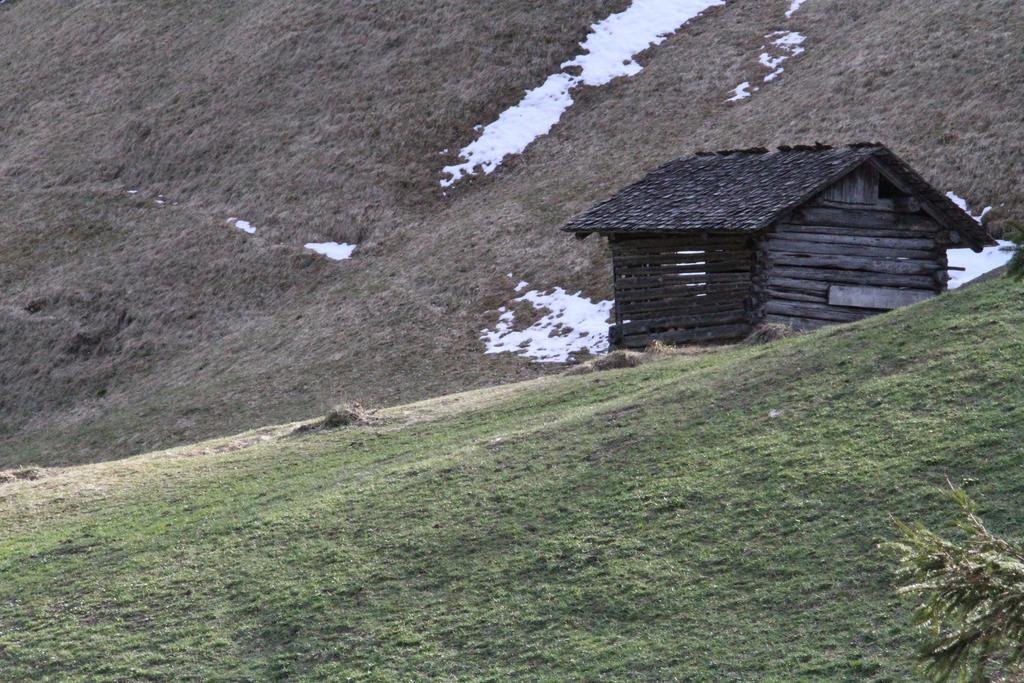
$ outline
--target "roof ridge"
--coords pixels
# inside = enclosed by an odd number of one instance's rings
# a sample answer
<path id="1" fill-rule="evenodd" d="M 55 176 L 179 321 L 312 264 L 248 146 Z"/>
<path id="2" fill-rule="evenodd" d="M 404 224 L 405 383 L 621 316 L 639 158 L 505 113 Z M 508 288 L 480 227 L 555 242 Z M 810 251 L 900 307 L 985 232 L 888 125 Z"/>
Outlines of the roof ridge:
<path id="1" fill-rule="evenodd" d="M 780 145 L 777 150 L 780 152 L 816 152 L 834 150 L 833 146 L 818 142 L 816 142 L 812 145 L 805 144 L 791 145 L 793 146 L 784 145 Z"/>
<path id="2" fill-rule="evenodd" d="M 850 143 L 843 146 L 836 146 L 816 141 L 810 144 L 779 145 L 774 151 L 764 146 L 718 150 L 697 150 L 690 156 L 703 157 L 725 157 L 739 155 L 760 155 L 778 152 L 786 153 L 793 152 L 817 152 L 848 149 L 854 150 L 861 149 L 885 149 L 885 145 L 879 142 L 865 141 Z M 684 155 L 681 159 L 688 158 Z"/>
<path id="3" fill-rule="evenodd" d="M 770 152 L 770 150 L 764 147 L 750 147 L 752 148 L 747 148 L 712 151 L 698 151 L 694 153 L 695 156 L 702 157 L 727 156 L 742 154 L 766 154 Z"/>

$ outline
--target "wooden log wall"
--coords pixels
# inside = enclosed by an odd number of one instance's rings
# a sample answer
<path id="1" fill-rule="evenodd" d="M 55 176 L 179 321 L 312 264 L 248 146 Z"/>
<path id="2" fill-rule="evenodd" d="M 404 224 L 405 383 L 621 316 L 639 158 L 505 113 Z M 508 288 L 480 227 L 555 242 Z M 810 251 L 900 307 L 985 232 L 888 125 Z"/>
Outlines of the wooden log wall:
<path id="1" fill-rule="evenodd" d="M 832 191 L 813 204 L 793 212 L 771 228 L 759 245 L 759 259 L 763 264 L 755 275 L 757 317 L 768 322 L 778 322 L 805 329 L 836 322 L 849 322 L 927 298 L 944 290 L 948 280 L 946 250 L 955 237 L 944 234 L 938 224 L 921 212 L 914 202 L 880 201 L 875 204 L 851 204 L 834 201 L 837 191 Z"/>
<path id="2" fill-rule="evenodd" d="M 668 343 L 703 342 L 738 338 L 748 333 L 752 324 L 751 273 L 755 255 L 754 239 L 746 234 L 677 233 L 660 235 L 647 233 L 641 236 L 614 234 L 609 239 L 613 260 L 615 299 L 615 323 L 611 335 L 613 346 L 624 348 L 644 348 L 657 339 Z"/>

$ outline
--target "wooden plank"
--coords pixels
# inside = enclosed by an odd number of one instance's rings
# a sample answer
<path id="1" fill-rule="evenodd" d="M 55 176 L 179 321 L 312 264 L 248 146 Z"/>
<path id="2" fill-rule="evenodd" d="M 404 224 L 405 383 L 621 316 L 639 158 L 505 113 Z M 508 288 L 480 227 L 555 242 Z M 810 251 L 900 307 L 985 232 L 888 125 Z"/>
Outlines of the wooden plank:
<path id="1" fill-rule="evenodd" d="M 866 271 L 887 274 L 920 275 L 930 274 L 943 268 L 937 261 L 910 259 L 904 260 L 887 260 L 863 257 L 831 256 L 809 256 L 799 253 L 776 251 L 771 251 L 769 257 L 771 264 Z"/>
<path id="2" fill-rule="evenodd" d="M 647 262 L 652 263 L 682 261 L 687 262 L 713 260 L 730 260 L 751 259 L 754 253 L 752 249 L 738 248 L 730 250 L 696 250 L 688 249 L 680 250 L 676 249 L 653 251 L 655 250 L 617 251 L 612 254 L 613 258 L 628 263 L 642 263 Z"/>
<path id="3" fill-rule="evenodd" d="M 665 310 L 680 314 L 685 314 L 707 310 L 719 310 L 725 308 L 742 308 L 746 299 L 746 295 L 733 294 L 729 295 L 709 297 L 692 297 L 685 299 L 660 299 L 642 302 L 617 302 L 624 317 L 649 318 L 648 312 L 659 310 Z"/>
<path id="4" fill-rule="evenodd" d="M 855 209 L 846 209 L 819 207 L 806 207 L 795 210 L 789 223 L 862 228 L 891 228 L 897 226 L 901 228 L 936 231 L 940 229 L 939 225 L 928 217 L 891 211 L 877 210 L 859 208 Z"/>
<path id="5" fill-rule="evenodd" d="M 744 312 L 740 311 L 726 311 L 684 316 L 665 317 L 646 320 L 631 321 L 623 324 L 619 327 L 624 335 L 655 333 L 660 330 L 688 329 L 741 322 L 746 320 Z"/>
<path id="6" fill-rule="evenodd" d="M 751 278 L 750 272 L 736 273 L 713 273 L 702 275 L 691 273 L 661 275 L 649 272 L 640 275 L 628 276 L 616 274 L 614 287 L 616 292 L 622 292 L 655 288 L 665 286 L 682 286 L 697 283 L 719 287 L 738 284 L 749 285 Z"/>
<path id="7" fill-rule="evenodd" d="M 935 239 L 916 237 L 900 237 L 896 238 L 839 234 L 823 234 L 806 231 L 802 225 L 799 230 L 787 230 L 788 226 L 780 225 L 775 232 L 769 235 L 769 239 L 777 238 L 782 239 L 792 239 L 810 242 L 818 242 L 832 244 L 852 245 L 874 247 L 891 247 L 901 249 L 935 250 L 939 247 Z M 869 232 L 859 230 L 855 232 Z"/>
<path id="8" fill-rule="evenodd" d="M 733 324 L 688 330 L 680 330 L 655 334 L 623 336 L 622 345 L 627 348 L 645 348 L 655 341 L 670 343 L 704 342 L 711 341 L 736 339 L 747 335 L 751 330 L 751 324 Z"/>
<path id="9" fill-rule="evenodd" d="M 828 302 L 831 305 L 888 310 L 904 307 L 934 297 L 935 291 L 857 286 L 843 285 L 832 285 L 829 291 Z"/>
<path id="10" fill-rule="evenodd" d="M 812 254 L 839 255 L 873 257 L 885 258 L 934 259 L 937 254 L 937 249 L 930 248 L 925 250 L 902 247 L 880 247 L 840 244 L 834 244 L 811 241 L 788 239 L 784 237 L 770 237 L 768 241 L 769 251 L 799 252 Z"/>
<path id="11" fill-rule="evenodd" d="M 748 254 L 752 252 L 752 248 L 747 243 L 738 243 L 734 245 L 723 245 L 712 247 L 696 245 L 665 245 L 658 247 L 634 248 L 615 245 L 612 251 L 613 256 L 624 256 L 629 257 L 670 255 L 682 252 L 687 252 L 681 255 L 700 255 L 704 253 L 718 254 L 739 253 L 744 253 Z"/>
<path id="12" fill-rule="evenodd" d="M 766 313 L 841 322 L 852 322 L 871 315 L 870 311 L 856 309 L 840 308 L 824 304 L 770 300 L 765 305 Z"/>
<path id="13" fill-rule="evenodd" d="M 826 235 L 872 237 L 924 239 L 932 239 L 940 232 L 934 228 L 926 229 L 910 229 L 902 227 L 874 228 L 863 228 L 814 224 L 799 224 L 791 222 L 777 224 L 776 232 L 782 234 L 795 232 Z"/>
<path id="14" fill-rule="evenodd" d="M 620 311 L 624 320 L 640 321 L 678 316 L 710 314 L 745 310 L 745 299 L 735 299 L 733 300 L 699 300 L 687 303 L 663 302 L 652 302 L 646 305 L 636 304 L 619 305 Z"/>
<path id="15" fill-rule="evenodd" d="M 749 272 L 750 262 L 723 262 L 713 263 L 684 265 L 670 264 L 651 266 L 629 265 L 615 264 L 615 273 L 622 277 L 635 277 L 651 275 L 666 275 L 688 273 L 705 273 L 709 274 L 718 273 L 739 273 L 745 271 Z"/>
<path id="16" fill-rule="evenodd" d="M 724 264 L 728 263 L 749 267 L 752 256 L 751 252 L 702 252 L 698 254 L 681 254 L 677 253 L 661 254 L 650 254 L 630 256 L 620 254 L 613 257 L 617 265 L 624 267 L 708 263 Z"/>
<path id="17" fill-rule="evenodd" d="M 625 304 L 637 304 L 642 305 L 670 301 L 675 305 L 688 305 L 694 299 L 702 299 L 708 301 L 740 301 L 752 292 L 749 288 L 739 289 L 717 290 L 713 288 L 694 288 L 685 290 L 665 293 L 656 295 L 641 293 L 649 290 L 626 292 L 615 291 L 615 300 Z"/>
<path id="18" fill-rule="evenodd" d="M 770 272 L 770 277 L 782 277 L 794 279 L 805 279 L 823 281 L 833 283 L 858 284 L 925 289 L 936 286 L 936 282 L 932 277 L 916 275 L 901 275 L 803 267 L 773 267 Z"/>
<path id="19" fill-rule="evenodd" d="M 668 300 L 683 302 L 695 298 L 723 298 L 742 299 L 749 291 L 749 286 L 732 285 L 722 288 L 704 285 L 694 287 L 670 288 L 666 287 L 644 290 L 615 291 L 615 300 L 621 303 L 637 303 Z"/>
<path id="20" fill-rule="evenodd" d="M 872 165 L 864 165 L 849 173 L 826 189 L 822 194 L 825 199 L 842 203 L 862 205 L 870 205 L 878 199 L 878 171 Z"/>
<path id="21" fill-rule="evenodd" d="M 730 297 L 739 299 L 744 297 L 751 291 L 749 286 L 730 285 L 726 287 L 711 287 L 707 286 L 679 288 L 663 288 L 651 290 L 641 290 L 615 291 L 615 300 L 625 304 L 665 300 L 686 301 L 693 298 L 705 298 L 709 297 L 722 298 Z"/>
<path id="22" fill-rule="evenodd" d="M 826 295 L 831 285 L 827 282 L 821 281 L 780 277 L 774 275 L 770 275 L 767 280 L 768 286 L 791 290 L 813 292 Z"/>
<path id="23" fill-rule="evenodd" d="M 612 249 L 626 248 L 633 249 L 640 249 L 673 247 L 686 248 L 722 248 L 745 244 L 750 238 L 752 233 L 719 233 L 709 236 L 705 233 L 701 233 L 690 235 L 681 233 L 654 236 L 644 232 L 642 236 L 619 236 L 615 239 L 610 241 Z"/>
<path id="24" fill-rule="evenodd" d="M 774 299 L 809 302 L 816 303 L 829 303 L 827 294 L 823 293 L 810 293 L 797 291 L 776 289 L 770 287 L 767 289 L 768 297 Z"/>
<path id="25" fill-rule="evenodd" d="M 666 241 L 651 245 L 641 246 L 619 243 L 611 243 L 612 254 L 632 255 L 657 254 L 680 252 L 712 252 L 751 251 L 751 245 L 746 241 L 730 243 L 718 243 L 713 245 L 701 244 L 686 244 Z"/>
<path id="26" fill-rule="evenodd" d="M 894 212 L 913 214 L 919 213 L 922 209 L 921 202 L 914 197 L 885 198 L 880 197 L 869 203 L 855 208 L 861 208 Z M 834 201 L 820 196 L 810 202 L 810 205 L 831 208 L 839 208 L 844 209 L 851 208 L 849 202 Z"/>

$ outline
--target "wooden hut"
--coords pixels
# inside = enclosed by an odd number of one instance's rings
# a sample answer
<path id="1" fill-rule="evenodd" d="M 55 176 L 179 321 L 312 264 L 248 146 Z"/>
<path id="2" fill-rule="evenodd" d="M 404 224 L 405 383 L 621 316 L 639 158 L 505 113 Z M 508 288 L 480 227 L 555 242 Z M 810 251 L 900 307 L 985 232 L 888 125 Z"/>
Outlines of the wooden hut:
<path id="1" fill-rule="evenodd" d="M 853 320 L 926 299 L 945 290 L 948 279 L 947 248 L 969 247 L 977 251 L 994 243 L 986 230 L 883 145 L 859 144 L 837 149 L 821 145 L 703 153 L 674 160 L 572 220 L 564 229 L 582 239 L 591 233 L 607 235 L 612 255 L 615 303 L 611 340 L 614 347 L 639 348 L 657 340 L 673 343 L 735 339 L 744 335 L 763 322 L 777 322 L 804 329 Z"/>

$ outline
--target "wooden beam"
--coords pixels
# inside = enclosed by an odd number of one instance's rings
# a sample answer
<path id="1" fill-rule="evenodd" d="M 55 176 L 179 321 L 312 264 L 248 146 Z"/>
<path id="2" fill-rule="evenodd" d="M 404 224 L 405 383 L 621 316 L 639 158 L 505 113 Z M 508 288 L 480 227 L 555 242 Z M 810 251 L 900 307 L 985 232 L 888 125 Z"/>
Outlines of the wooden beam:
<path id="1" fill-rule="evenodd" d="M 700 286 L 686 287 L 666 287 L 644 290 L 615 291 L 615 300 L 622 304 L 633 303 L 644 303 L 655 301 L 673 300 L 681 302 L 696 298 L 725 298 L 742 299 L 749 291 L 750 287 L 746 285 L 730 285 L 723 287 L 716 287 L 705 284 Z"/>
<path id="2" fill-rule="evenodd" d="M 730 298 L 728 299 L 697 299 L 684 302 L 664 300 L 642 304 L 620 304 L 623 319 L 638 321 L 688 315 L 698 315 L 738 310 L 742 312 L 745 308 L 745 298 Z"/>
<path id="3" fill-rule="evenodd" d="M 702 249 L 729 248 L 746 244 L 753 233 L 716 233 L 710 236 L 706 233 L 690 234 L 680 232 L 663 235 L 652 235 L 648 233 L 640 233 L 636 236 L 624 236 L 620 234 L 615 240 L 611 241 L 613 249 L 625 249 L 638 250 L 674 248 L 685 249 L 689 248 Z"/>
<path id="4" fill-rule="evenodd" d="M 698 263 L 714 263 L 718 264 L 733 263 L 749 266 L 752 252 L 703 252 L 696 254 L 681 254 L 677 253 L 632 255 L 615 254 L 614 258 L 618 265 L 626 267 L 635 266 L 680 265 Z"/>
<path id="5" fill-rule="evenodd" d="M 938 270 L 945 269 L 937 261 L 909 259 L 905 260 L 886 260 L 874 258 L 843 256 L 809 256 L 800 253 L 777 251 L 772 251 L 769 256 L 771 264 L 829 268 L 882 273 L 887 274 L 920 275 L 930 274 Z"/>
<path id="6" fill-rule="evenodd" d="M 731 323 L 744 322 L 745 314 L 741 311 L 724 311 L 682 316 L 665 317 L 627 322 L 619 327 L 624 335 L 649 333 L 653 330 L 665 330 L 698 328 Z"/>
<path id="7" fill-rule="evenodd" d="M 777 224 L 776 233 L 806 233 L 824 235 L 895 238 L 932 239 L 939 232 L 937 228 L 916 229 L 894 226 L 882 228 L 836 226 L 812 223 L 802 224 L 789 221 Z"/>
<path id="8" fill-rule="evenodd" d="M 768 238 L 769 251 L 802 252 L 812 254 L 856 256 L 887 258 L 932 259 L 937 255 L 934 243 L 930 245 L 928 249 L 909 249 L 903 246 L 881 247 L 844 244 L 833 244 L 813 241 L 790 239 L 780 236 Z"/>
<path id="9" fill-rule="evenodd" d="M 770 300 L 765 305 L 766 313 L 841 322 L 852 322 L 872 314 L 868 311 L 840 308 L 824 304 Z"/>
<path id="10" fill-rule="evenodd" d="M 620 263 L 615 263 L 615 273 L 621 277 L 636 277 L 678 274 L 691 274 L 704 273 L 708 274 L 721 273 L 741 273 L 745 271 L 749 272 L 750 262 L 712 262 L 704 264 L 668 264 L 647 266 L 639 265 L 624 265 Z"/>
<path id="11" fill-rule="evenodd" d="M 770 271 L 770 277 L 782 277 L 794 279 L 806 279 L 837 283 L 858 284 L 926 289 L 937 286 L 937 278 L 946 271 L 939 271 L 932 276 L 910 275 L 899 275 L 880 273 L 816 268 L 808 267 L 773 267 Z"/>
<path id="12" fill-rule="evenodd" d="M 917 198 L 908 196 L 895 198 L 876 198 L 872 203 L 856 206 L 856 208 L 913 214 L 920 212 L 923 207 Z M 850 203 L 820 197 L 812 202 L 814 206 L 833 208 L 851 208 Z"/>
<path id="13" fill-rule="evenodd" d="M 873 231 L 855 230 L 859 233 L 869 232 L 868 236 L 842 234 L 823 234 L 806 231 L 806 226 L 798 226 L 798 229 L 789 230 L 787 226 L 782 225 L 777 228 L 776 232 L 769 234 L 768 239 L 789 239 L 830 244 L 851 245 L 870 247 L 890 247 L 899 249 L 934 250 L 938 247 L 937 241 L 931 238 L 911 237 L 902 237 L 892 238 L 875 236 Z"/>
<path id="14" fill-rule="evenodd" d="M 826 295 L 831 285 L 827 282 L 821 281 L 780 277 L 781 276 L 770 275 L 767 280 L 769 286 L 785 289 L 813 292 Z"/>
<path id="15" fill-rule="evenodd" d="M 769 287 L 767 291 L 768 296 L 772 299 L 786 300 L 819 303 L 829 303 L 826 293 L 811 293 L 799 291 L 777 289 Z"/>
<path id="16" fill-rule="evenodd" d="M 788 222 L 809 225 L 840 226 L 857 228 L 880 229 L 899 227 L 912 230 L 937 231 L 941 226 L 933 220 L 924 216 L 879 210 L 863 209 L 846 209 L 823 207 L 805 207 L 795 211 L 792 219 Z"/>
<path id="17" fill-rule="evenodd" d="M 663 273 L 660 268 L 658 271 L 648 271 L 628 276 L 616 272 L 614 288 L 616 292 L 635 290 L 643 290 L 665 286 L 682 286 L 694 283 L 702 283 L 716 286 L 732 284 L 749 284 L 751 276 L 749 272 L 731 273 L 710 273 L 704 276 L 693 273 Z"/>

